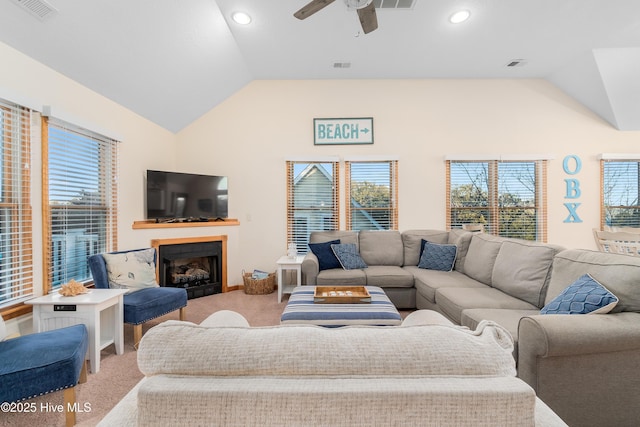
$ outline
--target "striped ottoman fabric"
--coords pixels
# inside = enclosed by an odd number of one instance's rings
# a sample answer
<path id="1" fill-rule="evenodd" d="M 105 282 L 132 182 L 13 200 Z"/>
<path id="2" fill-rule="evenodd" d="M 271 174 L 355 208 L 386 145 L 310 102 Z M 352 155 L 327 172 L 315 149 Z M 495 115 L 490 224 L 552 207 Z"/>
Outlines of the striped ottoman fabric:
<path id="1" fill-rule="evenodd" d="M 349 304 L 324 304 L 314 303 L 315 286 L 298 286 L 293 290 L 281 317 L 281 324 L 308 324 L 333 327 L 351 325 L 392 326 L 400 325 L 402 321 L 400 314 L 381 288 L 372 286 L 366 286 L 371 296 L 371 303 Z"/>

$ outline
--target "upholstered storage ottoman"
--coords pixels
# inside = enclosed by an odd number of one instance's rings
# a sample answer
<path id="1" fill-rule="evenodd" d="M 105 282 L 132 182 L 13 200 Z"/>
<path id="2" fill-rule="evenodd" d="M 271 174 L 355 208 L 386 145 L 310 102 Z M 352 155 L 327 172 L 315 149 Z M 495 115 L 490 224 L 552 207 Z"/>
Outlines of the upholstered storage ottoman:
<path id="1" fill-rule="evenodd" d="M 315 286 L 298 286 L 293 290 L 281 317 L 281 324 L 308 324 L 333 327 L 351 325 L 392 326 L 400 325 L 402 321 L 400 314 L 381 288 L 372 286 L 366 287 L 371 297 L 371 303 L 341 304 L 328 304 L 314 303 Z"/>

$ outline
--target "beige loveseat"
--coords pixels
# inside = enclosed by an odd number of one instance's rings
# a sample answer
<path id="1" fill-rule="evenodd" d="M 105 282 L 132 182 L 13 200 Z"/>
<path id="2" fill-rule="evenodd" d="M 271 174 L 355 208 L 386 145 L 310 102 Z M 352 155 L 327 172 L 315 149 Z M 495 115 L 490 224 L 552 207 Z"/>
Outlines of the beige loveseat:
<path id="1" fill-rule="evenodd" d="M 360 232 L 366 239 L 355 237 L 360 246 L 363 259 L 371 260 L 384 259 L 384 254 L 393 251 L 396 255 L 402 253 L 403 257 L 392 256 L 393 268 L 377 268 L 352 275 L 351 271 L 316 271 L 314 256 L 309 254 L 302 265 L 306 280 L 312 283 L 337 285 L 345 277 L 368 281 L 371 277 L 396 303 L 398 280 L 389 280 L 390 287 L 385 286 L 381 269 L 387 274 L 400 270 L 405 281 L 407 274 L 413 279 L 413 288 L 403 282 L 402 296 L 414 294 L 415 308 L 436 310 L 455 323 L 473 329 L 483 320 L 494 321 L 508 330 L 516 342 L 515 356 L 519 376 L 536 390 L 537 395 L 571 426 L 636 426 L 640 417 L 640 393 L 635 393 L 640 385 L 640 257 L 636 257 L 578 249 L 563 249 L 557 246 L 455 230 L 412 230 L 404 232 Z M 620 299 L 610 314 L 580 315 L 540 314 L 540 310 L 583 274 L 590 274 Z M 458 257 L 452 272 L 417 268 L 421 239 L 439 243 L 455 243 L 458 247 Z M 311 236 L 319 240 L 332 237 L 331 232 L 322 232 Z M 379 250 L 376 256 L 369 255 L 377 239 Z M 405 309 L 408 299 L 402 298 L 400 302 Z M 346 232 L 332 232 L 339 236 Z M 371 233 L 382 233 L 377 238 Z M 402 245 L 397 244 L 398 235 Z"/>
<path id="2" fill-rule="evenodd" d="M 151 329 L 142 339 L 138 353 L 138 364 L 145 377 L 101 422 L 101 426 L 127 425 L 150 426 L 391 426 L 395 425 L 472 426 L 565 426 L 562 420 L 537 398 L 532 388 L 516 377 L 510 336 L 504 329 L 490 322 L 484 322 L 474 331 L 441 322 L 425 325 L 423 313 L 411 314 L 402 327 L 376 327 L 356 326 L 333 328 L 301 325 L 251 328 L 238 313 L 218 312 L 200 325 L 176 321 L 168 321 Z"/>

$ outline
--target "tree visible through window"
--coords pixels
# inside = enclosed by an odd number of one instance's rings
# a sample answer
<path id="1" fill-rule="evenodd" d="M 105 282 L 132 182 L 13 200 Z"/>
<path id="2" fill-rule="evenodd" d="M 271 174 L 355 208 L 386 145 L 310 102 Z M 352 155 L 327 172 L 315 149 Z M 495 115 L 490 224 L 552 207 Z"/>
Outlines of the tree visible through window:
<path id="1" fill-rule="evenodd" d="M 101 135 L 55 119 L 50 119 L 47 123 L 48 134 L 47 147 L 47 158 L 42 161 L 47 163 L 44 194 L 48 195 L 46 219 L 45 284 L 55 288 L 73 279 L 79 282 L 85 282 L 91 280 L 87 259 L 90 255 L 116 250 L 117 200 L 117 142 Z"/>
<path id="2" fill-rule="evenodd" d="M 640 228 L 640 160 L 601 160 L 601 171 L 602 205 L 601 209 L 602 213 L 601 225 L 606 226 L 629 227 Z"/>
<path id="3" fill-rule="evenodd" d="M 447 161 L 447 176 L 448 192 L 447 215 L 448 227 L 459 228 L 464 224 L 483 224 L 486 231 L 496 235 L 542 241 L 546 241 L 546 216 L 545 201 L 546 161 L 495 161 Z"/>

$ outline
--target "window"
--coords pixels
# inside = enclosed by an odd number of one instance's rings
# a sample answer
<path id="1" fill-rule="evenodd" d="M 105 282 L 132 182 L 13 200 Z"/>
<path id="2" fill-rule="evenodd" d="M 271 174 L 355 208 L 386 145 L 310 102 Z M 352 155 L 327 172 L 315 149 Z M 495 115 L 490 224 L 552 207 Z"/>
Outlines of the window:
<path id="1" fill-rule="evenodd" d="M 601 226 L 627 227 L 640 228 L 640 207 L 639 203 L 640 193 L 640 159 L 628 159 L 626 155 L 605 155 L 601 159 L 601 187 L 602 191 L 601 208 Z"/>
<path id="2" fill-rule="evenodd" d="M 339 210 L 338 197 L 339 190 L 338 181 L 339 170 L 337 160 L 322 162 L 294 161 L 286 161 L 287 173 L 287 241 L 295 243 L 299 253 L 305 253 L 309 250 L 307 245 L 311 231 L 325 231 L 338 229 L 339 219 Z"/>
<path id="3" fill-rule="evenodd" d="M 73 279 L 79 282 L 86 282 L 92 279 L 86 259 L 91 255 L 116 250 L 117 200 L 117 173 L 118 145 L 116 141 L 51 117 L 43 124 L 48 134 L 43 151 L 43 176 L 43 197 L 48 197 L 43 203 L 45 211 L 45 269 L 44 273 L 45 293 Z"/>
<path id="4" fill-rule="evenodd" d="M 397 230 L 398 226 L 397 193 L 397 171 L 398 167 L 397 160 L 389 161 L 345 161 L 346 189 L 346 230 Z"/>
<path id="5" fill-rule="evenodd" d="M 30 197 L 31 177 L 30 173 L 31 143 L 31 111 L 6 101 L 0 99 L 0 294 L 0 306 L 8 305 L 33 294 L 32 223 L 32 211 Z"/>
<path id="6" fill-rule="evenodd" d="M 446 160 L 447 186 L 447 228 L 460 228 L 464 224 L 483 224 L 486 231 L 492 234 L 529 240 L 546 241 L 546 160 L 520 161 L 489 160 L 485 161 L 465 160 Z"/>

